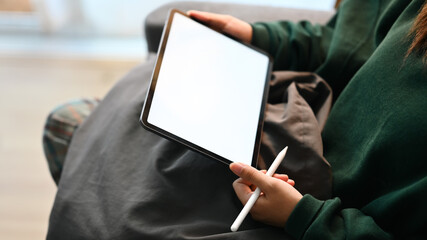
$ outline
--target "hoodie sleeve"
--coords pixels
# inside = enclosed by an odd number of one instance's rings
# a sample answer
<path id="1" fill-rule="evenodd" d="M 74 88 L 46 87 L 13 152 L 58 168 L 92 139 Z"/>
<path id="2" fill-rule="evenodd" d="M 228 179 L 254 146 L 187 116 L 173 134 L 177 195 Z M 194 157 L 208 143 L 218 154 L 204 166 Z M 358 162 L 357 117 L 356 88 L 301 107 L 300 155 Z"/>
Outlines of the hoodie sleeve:
<path id="1" fill-rule="evenodd" d="M 372 217 L 363 214 L 360 210 L 353 208 L 342 209 L 342 205 L 339 198 L 324 201 L 318 200 L 310 195 L 305 195 L 298 204 L 291 215 L 285 228 L 286 231 L 296 239 L 383 239 L 392 239 L 392 236 L 379 227 L 375 222 Z"/>
<path id="2" fill-rule="evenodd" d="M 332 38 L 334 21 L 333 18 L 328 25 L 314 25 L 307 21 L 303 21 L 296 23 L 288 21 L 282 21 L 263 23 L 256 23 L 252 24 L 253 32 L 252 44 L 257 47 L 267 52 L 273 57 L 274 63 L 273 70 L 313 71 L 321 65 L 324 61 Z"/>

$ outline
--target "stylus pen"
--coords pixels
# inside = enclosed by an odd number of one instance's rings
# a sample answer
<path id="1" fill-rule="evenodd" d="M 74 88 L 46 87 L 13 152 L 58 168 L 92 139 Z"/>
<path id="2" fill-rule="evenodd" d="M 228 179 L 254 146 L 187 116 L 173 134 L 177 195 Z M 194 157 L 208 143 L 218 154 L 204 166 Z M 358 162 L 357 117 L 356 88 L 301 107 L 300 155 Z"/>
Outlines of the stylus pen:
<path id="1" fill-rule="evenodd" d="M 244 207 L 234 222 L 231 227 L 231 231 L 235 232 L 236 231 L 237 231 L 243 221 L 259 197 L 261 192 L 260 188 L 258 187 L 257 187 Z M 268 170 L 266 174 L 266 175 L 272 177 L 275 172 L 280 164 L 284 158 L 287 152 L 288 147 L 285 147 L 277 156 Z"/>

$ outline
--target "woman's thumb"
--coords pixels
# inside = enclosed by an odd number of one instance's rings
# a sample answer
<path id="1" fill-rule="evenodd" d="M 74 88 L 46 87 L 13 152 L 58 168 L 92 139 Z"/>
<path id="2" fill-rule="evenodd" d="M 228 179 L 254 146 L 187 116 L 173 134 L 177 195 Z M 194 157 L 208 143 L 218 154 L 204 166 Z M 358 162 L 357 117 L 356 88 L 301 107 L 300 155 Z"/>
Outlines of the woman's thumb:
<path id="1" fill-rule="evenodd" d="M 230 166 L 230 170 L 238 176 L 246 181 L 247 181 L 259 187 L 264 190 L 266 188 L 268 180 L 271 178 L 269 177 L 258 170 L 248 165 L 241 163 L 232 163 Z"/>

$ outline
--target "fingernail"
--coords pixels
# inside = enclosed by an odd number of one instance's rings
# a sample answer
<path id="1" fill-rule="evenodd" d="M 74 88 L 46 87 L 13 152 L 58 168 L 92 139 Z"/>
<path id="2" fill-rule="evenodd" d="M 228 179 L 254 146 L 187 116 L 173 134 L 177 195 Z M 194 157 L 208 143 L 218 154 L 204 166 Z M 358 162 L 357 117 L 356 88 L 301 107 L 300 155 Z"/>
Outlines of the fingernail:
<path id="1" fill-rule="evenodd" d="M 245 165 L 241 163 L 232 163 L 230 166 L 230 170 L 236 174 L 236 175 L 240 176 L 241 173 L 245 167 Z"/>

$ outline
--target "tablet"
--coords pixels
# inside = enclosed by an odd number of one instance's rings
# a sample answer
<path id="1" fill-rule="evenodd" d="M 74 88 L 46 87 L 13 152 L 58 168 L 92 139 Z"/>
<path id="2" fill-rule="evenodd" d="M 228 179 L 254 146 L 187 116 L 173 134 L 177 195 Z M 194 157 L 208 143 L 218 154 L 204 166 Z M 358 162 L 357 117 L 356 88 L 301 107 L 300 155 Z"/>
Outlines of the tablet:
<path id="1" fill-rule="evenodd" d="M 140 119 L 143 127 L 164 137 L 182 144 L 209 157 L 228 164 L 232 162 L 242 162 L 256 167 L 260 144 L 264 113 L 268 90 L 272 61 L 268 54 L 251 46 L 241 43 L 202 24 L 190 18 L 184 13 L 174 9 L 170 13 L 165 25 L 151 82 L 142 111 Z"/>

